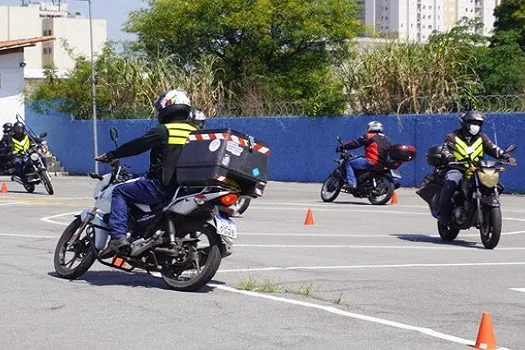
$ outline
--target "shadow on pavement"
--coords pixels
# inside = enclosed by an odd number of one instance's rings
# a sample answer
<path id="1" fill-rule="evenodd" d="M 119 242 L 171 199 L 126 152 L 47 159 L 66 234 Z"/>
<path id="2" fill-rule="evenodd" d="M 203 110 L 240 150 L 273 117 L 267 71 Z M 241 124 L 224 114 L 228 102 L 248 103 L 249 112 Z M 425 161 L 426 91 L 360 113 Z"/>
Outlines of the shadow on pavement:
<path id="1" fill-rule="evenodd" d="M 109 286 L 113 285 L 118 286 L 154 288 L 165 290 L 173 290 L 167 286 L 161 278 L 153 276 L 149 274 L 140 272 L 136 273 L 129 273 L 115 270 L 111 271 L 89 271 L 76 280 L 88 282 L 87 283 L 94 286 Z M 216 288 L 205 286 L 200 290 L 192 293 L 207 293 L 212 291 Z M 47 274 L 55 278 L 60 278 L 54 271 Z M 222 285 L 226 283 L 212 280 L 210 283 Z"/>
<path id="2" fill-rule="evenodd" d="M 401 240 L 412 242 L 427 243 L 442 245 L 449 246 L 457 246 L 469 248 L 480 249 L 485 249 L 485 248 L 477 245 L 477 242 L 467 241 L 459 239 L 452 241 L 447 242 L 442 240 L 440 237 L 432 236 L 425 234 L 393 234 L 393 236 Z"/>

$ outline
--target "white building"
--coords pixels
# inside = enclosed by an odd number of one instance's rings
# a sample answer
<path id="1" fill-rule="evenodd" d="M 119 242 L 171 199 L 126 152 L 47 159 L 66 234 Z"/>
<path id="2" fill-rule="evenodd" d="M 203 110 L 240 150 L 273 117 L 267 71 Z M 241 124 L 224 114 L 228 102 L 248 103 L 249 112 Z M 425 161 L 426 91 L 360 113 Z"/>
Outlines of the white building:
<path id="1" fill-rule="evenodd" d="M 13 122 L 17 113 L 24 117 L 24 98 L 23 94 L 24 82 L 24 71 L 25 63 L 24 51 L 33 49 L 37 45 L 46 42 L 54 40 L 54 37 L 38 37 L 30 39 L 6 41 L 0 41 L 0 126 L 7 122 Z"/>
<path id="2" fill-rule="evenodd" d="M 480 33 L 486 35 L 491 32 L 495 19 L 493 14 L 495 8 L 502 0 L 360 0 L 364 7 L 364 13 L 365 23 L 373 33 L 380 33 L 397 38 L 420 42 L 425 42 L 433 31 L 446 31 L 452 28 L 456 23 L 464 18 L 473 19 L 482 22 L 484 26 Z"/>
<path id="3" fill-rule="evenodd" d="M 59 73 L 64 74 L 71 70 L 74 66 L 74 60 L 64 47 L 64 41 L 75 55 L 89 55 L 90 41 L 89 22 L 87 18 L 69 14 L 67 5 L 65 1 L 54 4 L 31 0 L 22 0 L 22 6 L 0 6 L 0 41 L 14 40 L 31 37 L 48 36 L 55 36 L 57 40 L 43 44 L 38 44 L 34 47 L 26 49 L 25 60 L 27 65 L 25 70 L 26 78 L 43 78 L 43 69 L 46 65 L 53 64 L 57 67 Z M 94 53 L 100 53 L 107 40 L 107 21 L 93 19 Z"/>

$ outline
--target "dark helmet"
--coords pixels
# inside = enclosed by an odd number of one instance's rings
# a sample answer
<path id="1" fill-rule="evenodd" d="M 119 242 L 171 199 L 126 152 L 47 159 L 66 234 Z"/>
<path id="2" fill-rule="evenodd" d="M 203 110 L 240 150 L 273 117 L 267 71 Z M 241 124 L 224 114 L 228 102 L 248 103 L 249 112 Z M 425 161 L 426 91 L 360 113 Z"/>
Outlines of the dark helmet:
<path id="1" fill-rule="evenodd" d="M 25 126 L 24 124 L 20 122 L 16 122 L 13 126 L 13 130 L 15 134 L 16 135 L 20 135 L 24 133 L 25 133 Z"/>
<path id="2" fill-rule="evenodd" d="M 482 112 L 474 110 L 469 111 L 462 115 L 461 120 L 461 124 L 465 132 L 469 132 L 472 135 L 477 135 L 481 130 L 485 118 Z"/>
<path id="3" fill-rule="evenodd" d="M 9 133 L 13 131 L 13 125 L 10 123 L 5 123 L 3 126 L 3 133 L 5 134 Z"/>
<path id="4" fill-rule="evenodd" d="M 190 116 L 191 108 L 191 102 L 185 90 L 180 89 L 176 89 L 165 92 L 158 97 L 154 103 L 154 105 L 158 113 L 159 122 L 163 124 L 178 120 L 186 120 Z"/>

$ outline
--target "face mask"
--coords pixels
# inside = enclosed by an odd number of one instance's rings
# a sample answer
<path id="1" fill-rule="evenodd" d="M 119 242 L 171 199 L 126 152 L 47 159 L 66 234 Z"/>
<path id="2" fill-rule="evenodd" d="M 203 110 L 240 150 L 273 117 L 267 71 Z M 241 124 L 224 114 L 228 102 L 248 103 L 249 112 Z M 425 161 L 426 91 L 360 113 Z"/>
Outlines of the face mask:
<path id="1" fill-rule="evenodd" d="M 479 125 L 478 125 L 473 124 L 469 125 L 469 131 L 471 135 L 477 135 L 479 132 L 481 128 Z"/>

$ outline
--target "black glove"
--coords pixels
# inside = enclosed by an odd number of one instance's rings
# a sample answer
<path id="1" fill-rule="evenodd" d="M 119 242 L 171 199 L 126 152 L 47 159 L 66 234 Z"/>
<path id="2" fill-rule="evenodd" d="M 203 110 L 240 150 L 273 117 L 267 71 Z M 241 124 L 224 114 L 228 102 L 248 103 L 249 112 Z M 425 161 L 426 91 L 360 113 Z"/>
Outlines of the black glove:
<path id="1" fill-rule="evenodd" d="M 342 152 L 343 151 L 343 147 L 341 146 L 340 146 L 336 148 L 336 153 Z"/>
<path id="2" fill-rule="evenodd" d="M 517 162 L 515 158 L 510 155 L 511 154 L 505 153 L 507 154 L 503 154 L 502 158 L 506 161 L 512 165 L 515 165 Z"/>

